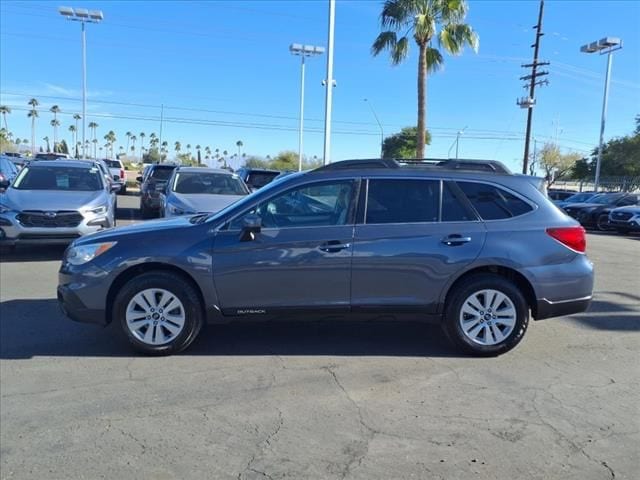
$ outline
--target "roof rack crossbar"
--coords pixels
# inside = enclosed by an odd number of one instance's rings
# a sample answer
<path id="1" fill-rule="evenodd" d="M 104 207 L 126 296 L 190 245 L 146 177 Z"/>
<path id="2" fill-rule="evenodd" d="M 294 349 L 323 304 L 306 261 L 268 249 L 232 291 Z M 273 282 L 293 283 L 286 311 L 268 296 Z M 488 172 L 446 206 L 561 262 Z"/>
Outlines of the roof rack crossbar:
<path id="1" fill-rule="evenodd" d="M 498 161 L 490 160 L 454 159 L 361 159 L 357 160 L 346 160 L 328 164 L 313 171 L 325 171 L 355 169 L 383 168 L 396 169 L 403 167 L 412 168 L 437 168 L 447 170 L 476 171 L 508 174 L 512 173 L 505 165 Z"/>

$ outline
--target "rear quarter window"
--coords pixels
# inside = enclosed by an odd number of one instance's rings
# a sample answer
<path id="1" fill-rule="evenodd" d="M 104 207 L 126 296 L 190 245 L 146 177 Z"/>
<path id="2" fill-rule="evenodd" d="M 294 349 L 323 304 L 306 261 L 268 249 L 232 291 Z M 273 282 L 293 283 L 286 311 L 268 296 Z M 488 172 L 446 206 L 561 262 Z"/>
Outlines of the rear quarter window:
<path id="1" fill-rule="evenodd" d="M 531 211 L 533 207 L 523 200 L 503 189 L 496 186 L 482 183 L 472 182 L 456 182 L 483 220 L 496 220 L 512 218 L 522 215 Z"/>

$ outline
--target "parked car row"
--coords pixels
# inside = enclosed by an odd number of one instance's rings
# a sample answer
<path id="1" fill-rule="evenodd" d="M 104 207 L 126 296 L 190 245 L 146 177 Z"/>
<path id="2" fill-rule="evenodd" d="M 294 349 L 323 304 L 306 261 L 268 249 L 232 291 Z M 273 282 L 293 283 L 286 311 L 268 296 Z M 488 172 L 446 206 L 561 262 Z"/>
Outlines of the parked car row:
<path id="1" fill-rule="evenodd" d="M 142 218 L 166 217 L 199 213 L 215 213 L 241 198 L 273 181 L 282 172 L 270 170 L 242 168 L 236 173 L 221 169 L 179 166 L 171 163 L 160 163 L 146 166 L 137 180 L 140 185 L 140 211 Z"/>
<path id="2" fill-rule="evenodd" d="M 581 194 L 580 201 L 562 205 L 562 209 L 570 216 L 580 222 L 585 228 L 603 230 L 601 231 L 616 230 L 621 233 L 625 233 L 638 230 L 637 218 L 632 214 L 640 204 L 640 195 L 632 193 L 618 192 L 619 193 Z"/>

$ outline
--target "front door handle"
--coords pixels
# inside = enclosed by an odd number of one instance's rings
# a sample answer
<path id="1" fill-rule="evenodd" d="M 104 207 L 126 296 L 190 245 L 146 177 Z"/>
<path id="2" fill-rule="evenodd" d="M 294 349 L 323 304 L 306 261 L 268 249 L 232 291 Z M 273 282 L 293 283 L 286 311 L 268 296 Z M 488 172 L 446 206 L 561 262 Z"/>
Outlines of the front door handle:
<path id="1" fill-rule="evenodd" d="M 343 243 L 337 240 L 332 240 L 324 243 L 318 247 L 319 250 L 330 253 L 336 253 L 342 250 L 347 249 L 351 247 L 351 243 Z"/>
<path id="2" fill-rule="evenodd" d="M 467 236 L 463 236 L 458 234 L 452 234 L 442 239 L 442 243 L 448 246 L 456 246 L 461 245 L 465 243 L 471 242 L 472 238 Z"/>

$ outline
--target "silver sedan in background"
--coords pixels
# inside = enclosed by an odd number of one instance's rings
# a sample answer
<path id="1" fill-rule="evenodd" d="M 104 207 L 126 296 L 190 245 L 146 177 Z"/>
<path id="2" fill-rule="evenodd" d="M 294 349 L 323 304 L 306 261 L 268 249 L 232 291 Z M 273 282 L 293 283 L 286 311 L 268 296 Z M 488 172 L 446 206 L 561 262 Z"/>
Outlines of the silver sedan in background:
<path id="1" fill-rule="evenodd" d="M 22 169 L 14 182 L 0 198 L 0 246 L 13 246 L 17 244 L 68 243 L 74 239 L 115 225 L 115 187 L 107 183 L 100 169 L 90 162 L 63 160 L 31 162 Z"/>
<path id="2" fill-rule="evenodd" d="M 218 169 L 194 167 L 178 167 L 174 171 L 166 186 L 165 190 L 162 196 L 162 205 L 161 210 L 162 216 L 167 217 L 200 213 L 215 213 L 249 194 L 249 189 L 239 176 L 226 170 Z"/>

